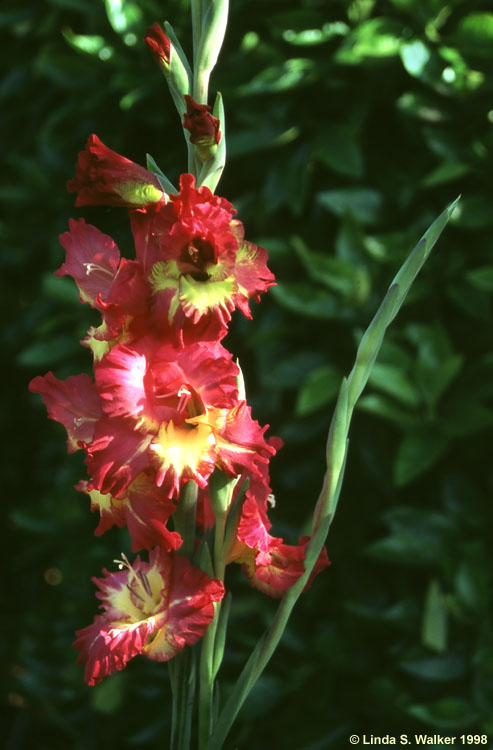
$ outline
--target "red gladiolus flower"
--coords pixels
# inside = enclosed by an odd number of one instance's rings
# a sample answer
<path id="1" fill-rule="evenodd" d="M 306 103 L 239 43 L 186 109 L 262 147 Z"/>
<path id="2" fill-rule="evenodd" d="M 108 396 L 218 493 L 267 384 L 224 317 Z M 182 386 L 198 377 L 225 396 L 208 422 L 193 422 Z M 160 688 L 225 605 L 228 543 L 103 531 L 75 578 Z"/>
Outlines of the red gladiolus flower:
<path id="1" fill-rule="evenodd" d="M 91 205 L 101 205 L 124 206 L 130 208 L 138 207 L 163 200 L 165 196 L 157 177 L 146 169 L 106 147 L 94 133 L 89 137 L 84 151 L 80 152 L 75 177 L 67 183 L 67 191 L 78 193 L 75 206 Z"/>
<path id="2" fill-rule="evenodd" d="M 273 546 L 269 552 L 261 552 L 245 554 L 241 561 L 243 572 L 251 582 L 252 586 L 274 598 L 279 598 L 288 589 L 293 586 L 305 570 L 304 563 L 309 537 L 301 537 L 298 545 L 291 545 L 281 544 Z M 325 547 L 323 548 L 304 589 L 304 592 L 310 587 L 315 576 L 330 564 Z"/>
<path id="3" fill-rule="evenodd" d="M 278 598 L 298 580 L 305 570 L 304 563 L 307 545 L 311 537 L 301 537 L 297 546 L 284 544 L 282 538 L 273 537 L 269 532 L 271 527 L 267 514 L 268 506 L 274 502 L 267 481 L 266 470 L 263 477 L 250 477 L 250 484 L 243 505 L 236 535 L 236 540 L 229 552 L 227 562 L 239 562 L 244 573 L 254 587 L 273 597 Z M 325 548 L 321 552 L 304 590 L 308 589 L 316 575 L 330 564 Z"/>
<path id="4" fill-rule="evenodd" d="M 157 323 L 161 318 L 177 329 L 196 328 L 199 324 L 219 322 L 224 336 L 233 310 L 238 306 L 246 317 L 251 317 L 248 303 L 251 298 L 256 299 L 274 283 L 274 276 L 266 267 L 267 254 L 265 250 L 245 241 L 241 223 L 233 218 L 236 212 L 229 202 L 215 195 L 206 187 L 194 188 L 195 181 L 193 175 L 182 175 L 180 181 L 180 193 L 170 196 L 170 201 L 165 205 L 161 203 L 131 212 L 131 218 L 137 257 L 152 288 L 154 297 L 154 316 Z"/>
<path id="5" fill-rule="evenodd" d="M 155 661 L 168 661 L 187 645 L 193 645 L 203 636 L 214 615 L 214 602 L 220 601 L 224 595 L 224 586 L 219 580 L 211 579 L 182 556 L 157 548 L 150 552 L 149 564 L 136 558 L 133 567 L 125 558 L 121 565 L 124 569 L 114 573 L 103 570 L 103 578 L 93 580 L 100 590 L 97 594 L 104 613 L 96 616 L 92 625 L 77 631 L 74 646 L 79 652 L 78 663 L 85 665 L 85 679 L 89 685 L 95 685 L 106 676 L 123 669 L 131 659 L 140 653 Z"/>
<path id="6" fill-rule="evenodd" d="M 214 408 L 228 409 L 237 403 L 237 369 L 229 353 L 219 344 L 196 343 L 179 350 L 149 335 L 131 347 L 118 344 L 95 365 L 96 389 L 101 398 L 103 412 L 108 416 L 97 425 L 92 443 L 86 446 L 88 456 L 87 463 L 92 478 L 88 487 L 120 497 L 140 472 L 154 465 L 157 486 L 166 487 L 170 497 L 177 497 L 183 482 L 193 479 L 202 487 L 214 469 L 216 457 L 216 439 L 211 425 L 198 426 L 196 419 Z"/>
<path id="7" fill-rule="evenodd" d="M 184 98 L 187 106 L 187 110 L 184 117 L 183 127 L 190 131 L 190 141 L 196 146 L 199 157 L 203 162 L 212 157 L 221 138 L 220 125 L 220 121 L 210 114 L 211 107 L 205 104 L 201 105 L 196 103 L 194 99 L 189 95 L 185 95 Z"/>

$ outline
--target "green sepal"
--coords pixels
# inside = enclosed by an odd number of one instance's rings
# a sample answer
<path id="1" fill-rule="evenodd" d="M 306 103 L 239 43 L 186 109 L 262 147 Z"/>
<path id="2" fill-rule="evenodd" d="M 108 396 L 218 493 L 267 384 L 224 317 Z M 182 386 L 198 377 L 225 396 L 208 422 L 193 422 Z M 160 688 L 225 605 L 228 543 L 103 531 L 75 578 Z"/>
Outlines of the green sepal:
<path id="1" fill-rule="evenodd" d="M 199 548 L 197 551 L 200 569 L 207 574 L 210 578 L 214 578 L 214 567 L 210 551 L 209 546 L 206 540 L 202 540 Z"/>
<path id="2" fill-rule="evenodd" d="M 177 37 L 169 23 L 165 22 L 164 26 L 170 42 L 170 61 L 167 72 L 166 77 L 172 96 L 181 117 L 186 109 L 184 100 L 184 96 L 191 93 L 193 79 L 191 69 L 182 47 L 178 41 Z"/>
<path id="3" fill-rule="evenodd" d="M 176 188 L 169 180 L 159 167 L 154 159 L 150 154 L 146 154 L 146 165 L 148 170 L 157 176 L 162 188 L 166 194 L 166 198 L 170 194 L 176 194 L 179 192 Z"/>
<path id="4" fill-rule="evenodd" d="M 227 513 L 230 506 L 234 489 L 240 477 L 229 477 L 221 471 L 215 470 L 209 480 L 209 492 L 210 502 L 216 519 L 222 517 Z"/>
<path id="5" fill-rule="evenodd" d="M 190 89 L 193 78 L 192 70 L 185 53 L 172 26 L 169 22 L 165 21 L 163 25 L 165 32 L 173 46 L 187 75 L 189 87 Z"/>
<path id="6" fill-rule="evenodd" d="M 349 428 L 348 411 L 348 383 L 345 377 L 341 385 L 336 406 L 329 430 L 326 449 L 327 470 L 325 475 L 321 492 L 314 511 L 312 529 L 312 533 L 316 532 L 322 520 L 329 516 L 333 517 L 341 487 L 347 455 L 348 442 L 347 437 Z"/>
<path id="7" fill-rule="evenodd" d="M 218 92 L 215 101 L 213 109 L 213 116 L 220 120 L 220 124 L 221 138 L 212 157 L 203 163 L 198 180 L 198 186 L 206 185 L 213 193 L 217 185 L 223 172 L 226 160 L 226 145 L 225 116 L 223 100 L 220 92 Z"/>
<path id="8" fill-rule="evenodd" d="M 222 558 L 225 559 L 234 542 L 236 535 L 246 493 L 249 486 L 249 478 L 246 478 L 239 488 L 235 498 L 230 508 L 225 528 L 222 552 Z"/>
<path id="9" fill-rule="evenodd" d="M 217 628 L 214 645 L 214 650 L 212 672 L 212 679 L 215 679 L 219 670 L 223 658 L 227 631 L 227 625 L 228 623 L 232 600 L 232 596 L 230 591 L 228 591 L 225 596 L 221 604 Z"/>

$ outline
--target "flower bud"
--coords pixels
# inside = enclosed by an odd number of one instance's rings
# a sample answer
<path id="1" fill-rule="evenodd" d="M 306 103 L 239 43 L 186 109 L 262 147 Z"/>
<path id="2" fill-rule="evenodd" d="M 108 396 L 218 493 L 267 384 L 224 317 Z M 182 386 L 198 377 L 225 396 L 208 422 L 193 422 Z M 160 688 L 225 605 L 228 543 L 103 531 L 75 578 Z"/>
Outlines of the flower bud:
<path id="1" fill-rule="evenodd" d="M 198 104 L 189 94 L 184 97 L 187 106 L 187 110 L 184 117 L 183 127 L 190 132 L 190 142 L 195 145 L 198 156 L 204 162 L 211 158 L 214 154 L 221 137 L 220 122 L 217 118 L 210 114 L 211 106 Z"/>
<path id="2" fill-rule="evenodd" d="M 109 205 L 136 208 L 163 200 L 165 194 L 157 177 L 149 171 L 105 146 L 95 134 L 89 137 L 85 149 L 79 154 L 75 177 L 67 183 L 67 191 L 77 193 L 76 206 L 91 205 Z"/>
<path id="3" fill-rule="evenodd" d="M 183 98 L 190 91 L 191 81 L 191 73 L 189 64 L 183 51 L 171 28 L 167 23 L 166 28 L 170 30 L 171 40 L 156 22 L 152 27 L 148 28 L 144 40 L 165 76 L 179 112 L 183 112 L 184 107 Z"/>
<path id="4" fill-rule="evenodd" d="M 144 40 L 159 65 L 166 76 L 168 76 L 169 72 L 171 53 L 171 44 L 169 39 L 164 33 L 158 23 L 154 23 L 154 25 L 146 30 L 146 36 Z"/>

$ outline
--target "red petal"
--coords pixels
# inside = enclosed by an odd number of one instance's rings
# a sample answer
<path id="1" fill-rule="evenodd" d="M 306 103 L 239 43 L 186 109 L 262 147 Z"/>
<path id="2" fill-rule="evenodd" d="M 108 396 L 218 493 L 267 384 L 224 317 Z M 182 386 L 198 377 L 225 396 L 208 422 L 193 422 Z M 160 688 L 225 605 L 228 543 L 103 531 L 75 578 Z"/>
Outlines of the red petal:
<path id="1" fill-rule="evenodd" d="M 50 371 L 45 377 L 37 376 L 29 383 L 29 388 L 32 392 L 41 393 L 50 418 L 63 424 L 67 431 L 68 437 L 67 443 L 69 452 L 74 452 L 85 443 L 90 443 L 93 437 L 96 423 L 102 416 L 101 402 L 94 388 L 91 378 L 85 374 L 70 377 L 63 381 L 58 380 Z"/>
<path id="2" fill-rule="evenodd" d="M 89 303 L 92 307 L 97 307 L 97 298 L 106 299 L 116 274 L 120 258 L 120 254 L 118 248 L 110 236 L 104 234 L 94 226 L 86 224 L 83 218 L 78 221 L 69 220 L 70 231 L 60 236 L 60 241 L 66 252 L 66 260 L 54 274 L 58 276 L 71 275 L 79 288 L 81 301 Z"/>

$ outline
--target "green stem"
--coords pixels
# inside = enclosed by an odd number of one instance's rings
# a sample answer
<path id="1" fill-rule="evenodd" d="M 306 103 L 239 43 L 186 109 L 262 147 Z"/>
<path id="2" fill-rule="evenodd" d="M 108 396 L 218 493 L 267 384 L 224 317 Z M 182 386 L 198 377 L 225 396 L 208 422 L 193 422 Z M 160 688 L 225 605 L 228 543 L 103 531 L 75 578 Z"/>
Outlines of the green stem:
<path id="1" fill-rule="evenodd" d="M 214 604 L 215 610 L 213 621 L 211 622 L 203 639 L 201 648 L 199 686 L 199 741 L 198 746 L 200 750 L 205 747 L 212 731 L 212 713 L 214 686 L 213 661 L 214 647 L 218 620 L 221 606 L 221 602 Z"/>
<path id="2" fill-rule="evenodd" d="M 173 670 L 169 672 L 172 677 L 173 703 L 172 726 L 170 750 L 190 750 L 192 721 L 195 690 L 195 654 L 191 648 L 185 647 L 184 651 L 174 659 Z"/>
<path id="3" fill-rule="evenodd" d="M 174 516 L 175 522 L 175 530 L 181 535 L 183 542 L 179 551 L 181 555 L 191 559 L 194 551 L 195 537 L 195 528 L 196 506 L 198 490 L 197 484 L 193 481 L 189 481 L 182 489 L 178 503 L 177 511 Z"/>
<path id="4" fill-rule="evenodd" d="M 195 655 L 191 648 L 186 647 L 168 666 L 172 690 L 173 705 L 172 710 L 172 722 L 170 750 L 190 750 L 191 729 L 195 691 Z M 175 521 L 175 529 L 181 536 L 183 540 L 179 553 L 191 560 L 194 551 L 196 506 L 198 487 L 195 482 L 190 481 L 182 489 L 178 503 L 178 507 L 174 517 Z"/>
<path id="5" fill-rule="evenodd" d="M 208 98 L 208 91 L 210 74 L 210 70 L 199 68 L 196 72 L 194 78 L 193 93 L 193 97 L 198 104 L 207 104 Z"/>
<path id="6" fill-rule="evenodd" d="M 221 613 L 223 602 L 219 602 L 214 605 L 215 611 L 214 617 L 202 641 L 200 664 L 199 693 L 199 750 L 205 747 L 212 731 L 213 723 L 214 682 L 219 667 L 216 652 L 216 634 Z M 230 508 L 232 494 L 236 481 L 228 479 L 222 474 L 218 486 L 213 486 L 213 480 L 210 484 L 210 490 L 213 498 L 212 502 L 216 518 L 214 538 L 213 562 L 214 576 L 223 582 L 225 573 L 225 560 L 224 539 L 227 519 Z M 220 496 L 224 499 L 222 504 L 219 500 Z"/>

